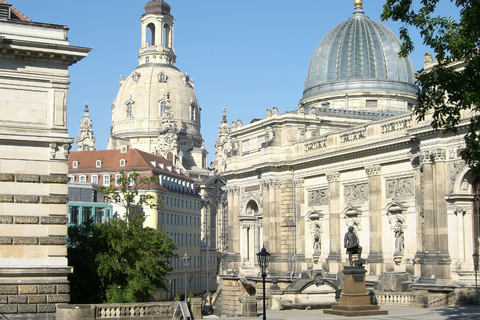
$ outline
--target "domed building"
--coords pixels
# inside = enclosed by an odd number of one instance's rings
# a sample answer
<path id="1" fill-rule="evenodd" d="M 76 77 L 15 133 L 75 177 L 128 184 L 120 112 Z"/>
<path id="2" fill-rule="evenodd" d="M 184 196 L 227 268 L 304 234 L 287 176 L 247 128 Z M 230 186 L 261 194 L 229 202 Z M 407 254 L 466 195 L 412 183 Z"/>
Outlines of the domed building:
<path id="1" fill-rule="evenodd" d="M 429 115 L 421 122 L 410 110 L 417 102 L 414 69 L 410 58 L 399 58 L 400 41 L 386 26 L 367 17 L 362 9 L 363 1 L 355 0 L 353 16 L 335 27 L 324 37 L 313 54 L 307 74 L 304 91 L 296 112 L 280 113 L 276 107 L 266 110 L 266 117 L 243 125 L 241 119 L 228 124 L 227 111 L 223 111 L 216 147 L 215 169 L 225 183 L 225 196 L 220 204 L 217 246 L 223 256 L 215 307 L 218 314 L 232 316 L 256 316 L 256 302 L 261 299 L 262 280 L 256 254 L 264 247 L 272 255 L 267 271 L 267 305 L 273 309 L 325 307 L 334 304 L 343 288 L 343 268 L 349 265 L 349 257 L 344 248 L 344 236 L 351 227 L 363 249 L 360 257 L 355 255 L 353 259 L 366 259 L 366 281 L 380 303 L 394 303 L 427 307 L 447 302 L 454 292 L 458 298 L 460 289 L 473 284 L 474 266 L 472 256 L 479 233 L 472 221 L 480 206 L 472 204 L 478 184 L 459 155 L 464 145 L 463 135 L 468 127 L 468 120 L 460 125 L 458 135 L 446 135 L 431 128 Z M 428 55 L 425 68 L 432 66 Z"/>
<path id="2" fill-rule="evenodd" d="M 135 148 L 150 153 L 159 154 L 172 161 L 179 167 L 188 171 L 192 177 L 208 176 L 207 163 L 207 154 L 201 134 L 201 127 L 200 108 L 194 88 L 194 82 L 187 73 L 182 73 L 176 66 L 176 55 L 173 47 L 174 39 L 174 19 L 170 12 L 170 5 L 162 0 L 151 0 L 145 6 L 145 12 L 141 18 L 141 48 L 138 56 L 139 66 L 126 78 L 121 77 L 119 91 L 112 107 L 112 123 L 108 149 Z"/>

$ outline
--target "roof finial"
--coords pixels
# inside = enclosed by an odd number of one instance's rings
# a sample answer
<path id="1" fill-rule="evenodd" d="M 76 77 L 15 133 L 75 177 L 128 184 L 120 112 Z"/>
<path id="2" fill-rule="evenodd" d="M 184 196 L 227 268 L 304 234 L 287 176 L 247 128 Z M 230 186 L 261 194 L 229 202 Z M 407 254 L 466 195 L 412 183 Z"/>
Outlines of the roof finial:
<path id="1" fill-rule="evenodd" d="M 355 8 L 360 7 L 360 8 L 363 7 L 363 0 L 354 0 L 354 6 Z"/>

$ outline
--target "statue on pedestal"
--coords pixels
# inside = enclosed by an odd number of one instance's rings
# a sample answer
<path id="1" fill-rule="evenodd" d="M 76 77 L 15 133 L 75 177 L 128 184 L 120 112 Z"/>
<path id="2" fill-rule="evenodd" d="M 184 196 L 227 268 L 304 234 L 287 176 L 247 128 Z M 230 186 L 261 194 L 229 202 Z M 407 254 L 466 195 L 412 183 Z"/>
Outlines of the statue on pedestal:
<path id="1" fill-rule="evenodd" d="M 354 266 L 354 263 L 352 259 L 353 254 L 358 254 L 358 261 L 362 261 L 361 258 L 362 247 L 360 246 L 359 241 L 357 236 L 354 232 L 354 226 L 349 226 L 348 231 L 345 235 L 344 240 L 344 246 L 346 249 L 346 251 L 349 256 L 349 260 L 350 266 Z"/>

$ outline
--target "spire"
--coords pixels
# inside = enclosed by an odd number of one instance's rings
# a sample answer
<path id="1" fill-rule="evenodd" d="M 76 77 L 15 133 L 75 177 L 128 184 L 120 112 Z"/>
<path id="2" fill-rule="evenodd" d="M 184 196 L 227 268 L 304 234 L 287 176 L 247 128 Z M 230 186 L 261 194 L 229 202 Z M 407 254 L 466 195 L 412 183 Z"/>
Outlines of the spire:
<path id="1" fill-rule="evenodd" d="M 88 102 L 86 102 L 85 105 L 83 118 L 80 122 L 80 130 L 78 135 L 76 139 L 77 145 L 77 151 L 90 151 L 95 150 L 95 142 L 96 140 L 94 136 L 92 128 L 93 124 L 90 118 L 88 106 Z"/>
<path id="2" fill-rule="evenodd" d="M 354 0 L 354 5 L 355 9 L 354 10 L 354 14 L 364 14 L 363 7 L 363 0 Z"/>

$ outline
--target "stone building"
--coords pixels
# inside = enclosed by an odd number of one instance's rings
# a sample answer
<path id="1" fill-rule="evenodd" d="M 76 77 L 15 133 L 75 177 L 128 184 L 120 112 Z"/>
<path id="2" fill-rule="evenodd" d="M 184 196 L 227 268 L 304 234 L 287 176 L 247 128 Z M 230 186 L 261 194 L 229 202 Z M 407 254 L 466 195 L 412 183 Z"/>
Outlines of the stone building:
<path id="1" fill-rule="evenodd" d="M 45 319 L 53 315 L 56 303 L 69 301 L 69 288 L 67 277 L 72 271 L 67 262 L 66 253 L 67 176 L 70 145 L 74 141 L 68 136 L 66 124 L 67 92 L 69 83 L 68 68 L 86 56 L 91 49 L 69 45 L 66 26 L 34 22 L 3 0 L 0 0 L 0 110 L 2 114 L 0 121 L 0 294 L 0 312 L 8 315 L 9 319 Z"/>
<path id="2" fill-rule="evenodd" d="M 400 303 L 427 307 L 445 304 L 459 297 L 461 286 L 471 285 L 473 278 L 473 254 L 478 245 L 478 224 L 474 225 L 474 217 L 478 222 L 478 204 L 472 201 L 478 192 L 478 184 L 459 155 L 464 145 L 463 135 L 468 127 L 468 111 L 459 126 L 459 135 L 445 135 L 431 128 L 429 118 L 419 122 L 410 110 L 416 102 L 414 71 L 410 58 L 399 58 L 400 41 L 388 27 L 367 17 L 362 8 L 363 2 L 356 0 L 352 17 L 333 28 L 320 43 L 315 51 L 308 69 L 304 92 L 296 112 L 280 114 L 275 107 L 266 111 L 266 117 L 243 126 L 240 120 L 229 125 L 224 111 L 216 146 L 216 169 L 226 184 L 227 199 L 222 213 L 226 228 L 219 236 L 225 239 L 216 304 L 216 313 L 237 316 L 246 310 L 245 304 L 261 292 L 261 277 L 256 255 L 263 245 L 272 255 L 267 280 L 268 305 L 272 308 L 318 306 L 335 302 L 342 285 L 342 270 L 349 260 L 343 244 L 348 227 L 353 226 L 363 248 L 362 258 L 367 259 L 367 281 L 381 303 Z M 426 68 L 431 67 L 432 57 L 426 54 Z M 451 67 L 461 68 L 460 64 Z"/>

